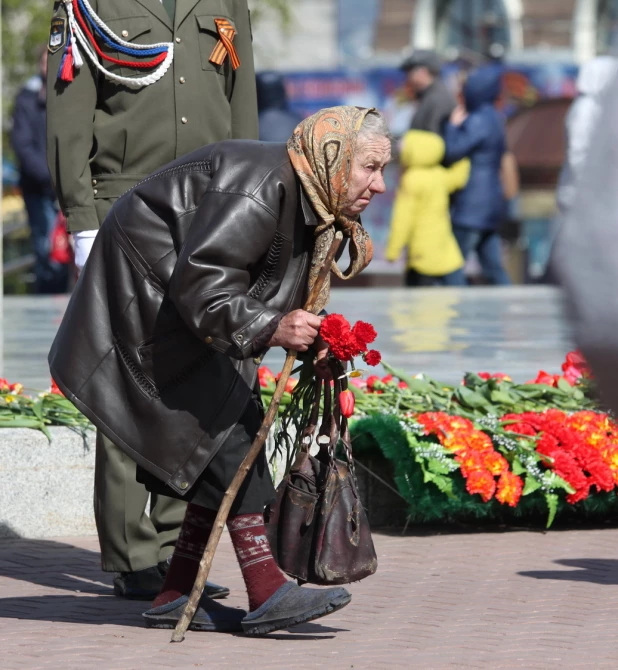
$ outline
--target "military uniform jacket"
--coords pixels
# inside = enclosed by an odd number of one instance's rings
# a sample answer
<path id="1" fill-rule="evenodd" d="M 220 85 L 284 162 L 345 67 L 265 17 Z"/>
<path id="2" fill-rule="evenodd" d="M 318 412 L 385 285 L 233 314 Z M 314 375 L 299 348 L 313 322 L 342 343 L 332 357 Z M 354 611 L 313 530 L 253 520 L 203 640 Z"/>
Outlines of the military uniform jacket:
<path id="1" fill-rule="evenodd" d="M 145 177 L 167 163 L 202 146 L 226 139 L 257 139 L 258 133 L 255 78 L 247 0 L 177 0 L 173 23 L 160 0 L 90 0 L 91 7 L 113 32 L 125 41 L 147 44 L 173 41 L 174 59 L 171 67 L 159 81 L 140 89 L 133 89 L 106 79 L 84 56 L 84 63 L 69 84 L 56 78 L 64 49 L 55 47 L 49 55 L 47 149 L 49 169 L 70 231 L 97 229 L 116 199 Z M 236 29 L 234 43 L 241 65 L 234 72 L 228 55 L 219 67 L 208 60 L 219 39 L 214 18 L 227 18 Z M 105 61 L 105 67 L 124 76 L 140 76 L 141 72 Z M 57 3 L 54 10 L 54 19 L 67 19 L 64 6 Z M 127 58 L 100 43 L 102 50 L 119 59 Z"/>

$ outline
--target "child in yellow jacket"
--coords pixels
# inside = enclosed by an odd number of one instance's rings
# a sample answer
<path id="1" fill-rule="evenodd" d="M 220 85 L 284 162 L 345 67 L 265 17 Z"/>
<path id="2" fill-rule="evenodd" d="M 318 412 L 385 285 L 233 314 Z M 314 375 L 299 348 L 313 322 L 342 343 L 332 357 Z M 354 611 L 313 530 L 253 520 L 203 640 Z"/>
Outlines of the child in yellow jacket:
<path id="1" fill-rule="evenodd" d="M 452 231 L 449 210 L 449 200 L 450 194 L 466 185 L 470 170 L 469 160 L 463 159 L 447 169 L 441 165 L 445 149 L 444 141 L 438 134 L 413 129 L 404 135 L 400 160 L 404 170 L 394 204 L 386 253 L 387 260 L 394 261 L 398 259 L 404 247 L 408 248 L 408 271 L 406 277 L 406 286 L 427 286 L 462 285 L 466 283 L 463 271 L 464 259 Z"/>

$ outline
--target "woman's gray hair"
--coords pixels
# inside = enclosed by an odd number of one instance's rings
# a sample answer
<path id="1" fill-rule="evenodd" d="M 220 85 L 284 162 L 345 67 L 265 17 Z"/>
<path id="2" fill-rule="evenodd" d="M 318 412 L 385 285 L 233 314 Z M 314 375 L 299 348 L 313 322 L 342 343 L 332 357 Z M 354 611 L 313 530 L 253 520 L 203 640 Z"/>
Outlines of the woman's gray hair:
<path id="1" fill-rule="evenodd" d="M 366 138 L 370 136 L 380 136 L 392 140 L 392 136 L 385 119 L 383 115 L 375 109 L 366 114 L 358 133 L 358 137 Z"/>

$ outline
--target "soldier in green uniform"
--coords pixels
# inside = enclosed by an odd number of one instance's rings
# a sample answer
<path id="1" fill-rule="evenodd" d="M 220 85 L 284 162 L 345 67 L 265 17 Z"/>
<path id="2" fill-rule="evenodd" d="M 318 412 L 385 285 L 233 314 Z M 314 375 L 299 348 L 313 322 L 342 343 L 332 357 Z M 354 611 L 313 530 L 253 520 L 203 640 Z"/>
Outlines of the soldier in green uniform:
<path id="1" fill-rule="evenodd" d="M 246 0 L 60 0 L 54 7 L 49 42 L 47 134 L 48 164 L 59 200 L 75 242 L 77 266 L 83 265 L 97 231 L 116 199 L 159 167 L 203 145 L 230 138 L 258 139 L 256 94 L 249 14 Z M 157 594 L 185 512 L 185 503 L 157 495 L 152 496 L 150 515 L 145 512 L 149 492 L 136 479 L 136 465 L 102 434 L 97 435 L 95 479 L 95 513 L 104 570 L 118 573 L 113 580 L 116 595 L 149 600 Z M 166 60 L 156 66 L 135 66 L 151 60 L 159 48 Z M 227 589 L 210 584 L 209 596 L 227 596 Z"/>

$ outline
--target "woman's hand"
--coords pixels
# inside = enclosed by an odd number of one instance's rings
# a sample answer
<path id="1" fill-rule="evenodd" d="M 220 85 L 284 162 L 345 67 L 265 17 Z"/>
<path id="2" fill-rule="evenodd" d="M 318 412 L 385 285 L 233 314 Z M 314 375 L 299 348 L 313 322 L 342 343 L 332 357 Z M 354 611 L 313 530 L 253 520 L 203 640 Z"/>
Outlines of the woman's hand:
<path id="1" fill-rule="evenodd" d="M 450 117 L 450 123 L 455 126 L 460 126 L 467 118 L 468 114 L 465 108 L 461 105 L 457 105 L 453 110 Z"/>
<path id="2" fill-rule="evenodd" d="M 301 352 L 307 351 L 314 342 L 318 336 L 318 332 L 323 318 L 301 309 L 298 309 L 286 314 L 281 320 L 276 330 L 268 344 L 269 347 L 279 346 Z"/>

